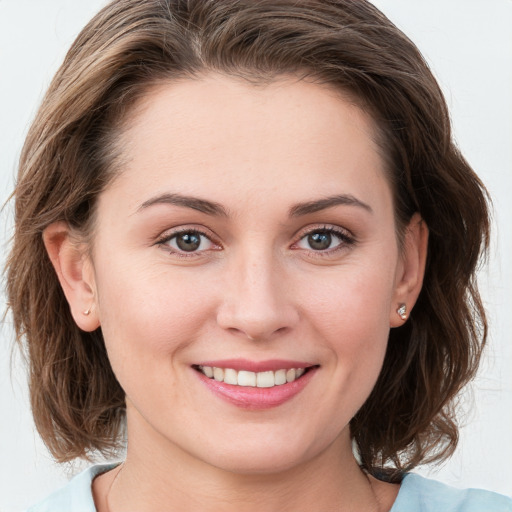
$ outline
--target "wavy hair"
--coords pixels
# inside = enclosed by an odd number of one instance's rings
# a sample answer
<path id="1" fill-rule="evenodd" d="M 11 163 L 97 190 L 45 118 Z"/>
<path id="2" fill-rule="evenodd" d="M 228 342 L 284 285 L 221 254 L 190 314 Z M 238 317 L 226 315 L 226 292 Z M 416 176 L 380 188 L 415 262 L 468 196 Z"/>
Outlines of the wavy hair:
<path id="1" fill-rule="evenodd" d="M 402 472 L 422 463 L 444 459 L 454 451 L 458 437 L 454 406 L 457 393 L 475 374 L 488 329 L 476 282 L 476 270 L 490 240 L 487 191 L 452 141 L 449 114 L 439 86 L 415 45 L 367 0 L 115 0 L 98 13 L 78 36 L 53 80 L 30 129 L 20 159 L 15 198 L 15 236 L 6 269 L 8 296 L 18 340 L 29 358 L 31 403 L 37 429 L 58 461 L 88 456 L 95 450 L 106 453 L 120 445 L 125 411 L 124 394 L 110 367 L 100 329 L 91 333 L 81 331 L 75 324 L 43 244 L 42 231 L 51 223 L 63 220 L 86 235 L 91 229 L 97 198 L 119 171 L 116 139 L 135 102 L 158 82 L 197 78 L 207 72 L 219 72 L 257 83 L 267 83 L 281 75 L 293 75 L 333 86 L 353 98 L 374 120 L 393 193 L 398 237 L 413 214 L 419 212 L 431 231 L 423 289 L 406 325 L 391 330 L 384 366 L 370 397 L 351 421 L 351 431 L 363 468 L 376 475 L 386 469 L 390 480 L 398 480 Z"/>

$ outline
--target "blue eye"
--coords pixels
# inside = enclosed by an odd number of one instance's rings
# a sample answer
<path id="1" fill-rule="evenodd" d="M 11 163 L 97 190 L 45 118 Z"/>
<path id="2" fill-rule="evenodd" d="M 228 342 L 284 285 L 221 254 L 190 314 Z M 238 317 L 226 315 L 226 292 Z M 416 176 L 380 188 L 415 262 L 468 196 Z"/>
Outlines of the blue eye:
<path id="1" fill-rule="evenodd" d="M 318 252 L 334 250 L 344 245 L 348 245 L 354 242 L 352 239 L 344 233 L 331 228 L 314 229 L 303 236 L 296 245 L 302 249 L 311 250 Z"/>
<path id="2" fill-rule="evenodd" d="M 325 250 L 330 248 L 333 240 L 332 234 L 328 232 L 315 232 L 307 236 L 307 242 L 310 247 L 315 250 Z"/>
<path id="3" fill-rule="evenodd" d="M 207 250 L 213 247 L 212 241 L 204 234 L 195 230 L 187 230 L 177 233 L 176 233 L 161 242 L 161 243 L 170 247 L 173 251 L 178 252 L 192 253 Z"/>

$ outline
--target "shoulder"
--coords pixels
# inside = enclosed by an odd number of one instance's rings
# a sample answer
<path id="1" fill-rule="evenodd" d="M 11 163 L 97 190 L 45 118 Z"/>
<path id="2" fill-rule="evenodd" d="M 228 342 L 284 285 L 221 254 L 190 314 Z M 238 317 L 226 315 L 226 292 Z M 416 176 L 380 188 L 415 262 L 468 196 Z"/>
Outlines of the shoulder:
<path id="1" fill-rule="evenodd" d="M 489 491 L 477 489 L 458 489 L 444 484 L 440 482 L 422 477 L 416 474 L 411 473 L 404 476 L 398 496 L 390 512 L 512 512 L 512 499 L 508 497 Z"/>
<path id="2" fill-rule="evenodd" d="M 66 485 L 62 488 L 56 491 L 41 502 L 29 508 L 26 512 L 96 512 L 91 486 L 94 478 L 100 474 L 114 468 L 118 464 L 103 464 L 90 467 L 76 476 Z"/>

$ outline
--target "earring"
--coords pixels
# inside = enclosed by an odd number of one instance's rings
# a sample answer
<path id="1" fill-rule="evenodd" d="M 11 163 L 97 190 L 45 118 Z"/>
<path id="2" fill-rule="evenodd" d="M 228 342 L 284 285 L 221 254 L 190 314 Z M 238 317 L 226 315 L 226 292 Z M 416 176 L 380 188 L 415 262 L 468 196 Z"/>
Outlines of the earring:
<path id="1" fill-rule="evenodd" d="M 397 310 L 397 313 L 403 321 L 407 319 L 407 308 L 405 304 L 401 304 Z"/>
<path id="2" fill-rule="evenodd" d="M 89 308 L 82 313 L 86 316 L 88 316 L 90 314 L 91 310 L 90 306 Z"/>

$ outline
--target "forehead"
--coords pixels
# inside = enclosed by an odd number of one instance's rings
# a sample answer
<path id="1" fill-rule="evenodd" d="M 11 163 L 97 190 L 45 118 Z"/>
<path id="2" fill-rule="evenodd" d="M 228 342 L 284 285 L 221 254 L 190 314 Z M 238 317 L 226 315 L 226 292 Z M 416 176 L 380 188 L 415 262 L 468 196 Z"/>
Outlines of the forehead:
<path id="1" fill-rule="evenodd" d="M 265 85 L 254 85 L 240 79 L 212 74 L 197 79 L 163 83 L 153 87 L 135 107 L 125 123 L 122 135 L 119 140 L 124 163 L 120 181 L 137 180 L 137 194 L 164 192 L 170 187 L 176 192 L 187 194 L 215 193 L 221 203 L 228 194 L 241 196 L 249 190 L 254 196 L 259 191 L 268 195 L 270 185 L 286 185 L 289 195 L 311 193 L 311 186 L 320 195 L 330 195 L 343 176 L 354 188 L 370 188 L 384 179 L 384 166 L 375 139 L 374 121 L 347 97 L 330 87 L 286 76 Z"/>

